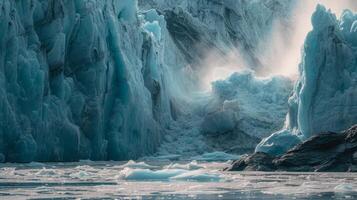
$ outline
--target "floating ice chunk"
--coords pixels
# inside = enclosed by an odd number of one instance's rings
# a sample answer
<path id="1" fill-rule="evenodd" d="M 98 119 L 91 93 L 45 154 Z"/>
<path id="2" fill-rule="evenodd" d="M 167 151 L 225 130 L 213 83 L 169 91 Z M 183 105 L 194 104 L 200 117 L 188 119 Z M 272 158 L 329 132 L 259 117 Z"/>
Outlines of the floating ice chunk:
<path id="1" fill-rule="evenodd" d="M 60 175 L 57 173 L 59 172 L 54 169 L 51 169 L 43 168 L 37 172 L 36 175 L 37 176 L 55 176 Z"/>
<path id="2" fill-rule="evenodd" d="M 338 185 L 334 188 L 335 192 L 341 193 L 345 193 L 356 192 L 355 188 L 352 186 L 354 185 L 343 183 Z"/>
<path id="3" fill-rule="evenodd" d="M 120 172 L 119 177 L 120 179 L 131 180 L 141 181 L 146 180 L 169 180 L 169 178 L 185 173 L 188 170 L 178 169 L 166 169 L 154 171 L 149 169 L 137 169 L 125 168 L 121 171 Z"/>
<path id="4" fill-rule="evenodd" d="M 152 169 L 157 167 L 149 165 L 144 162 L 136 162 L 132 160 L 129 161 L 125 164 L 120 167 L 126 168 L 139 169 Z"/>
<path id="5" fill-rule="evenodd" d="M 202 155 L 193 157 L 192 159 L 200 161 L 224 161 L 233 160 L 237 160 L 242 156 L 238 155 L 230 154 L 224 152 L 216 151 L 217 152 L 207 153 L 206 153 Z"/>
<path id="6" fill-rule="evenodd" d="M 219 174 L 217 173 L 209 173 L 202 170 L 194 170 L 196 171 L 191 171 L 175 176 L 170 179 L 174 180 L 189 181 L 208 182 L 217 182 L 221 180 L 221 178 Z"/>
<path id="7" fill-rule="evenodd" d="M 191 181 L 207 182 L 207 181 L 211 182 L 212 181 L 219 181 L 221 178 L 219 174 L 207 171 L 201 170 L 195 170 L 193 171 L 181 169 L 165 169 L 154 171 L 155 170 L 145 169 L 138 169 L 124 168 L 120 173 L 118 177 L 120 179 L 138 181 L 168 181 L 172 180 Z"/>
<path id="8" fill-rule="evenodd" d="M 180 169 L 191 170 L 195 170 L 200 169 L 205 167 L 203 166 L 198 164 L 198 162 L 194 160 L 195 161 L 191 161 L 191 162 L 186 164 L 172 163 L 166 166 L 163 167 L 166 169 Z"/>
<path id="9" fill-rule="evenodd" d="M 14 167 L 5 167 L 0 169 L 0 174 L 3 176 L 14 176 L 15 174 L 16 168 Z"/>
<path id="10" fill-rule="evenodd" d="M 70 174 L 69 176 L 74 179 L 78 179 L 87 180 L 91 178 L 92 177 L 90 173 L 86 171 L 81 171 L 83 170 L 76 172 Z"/>

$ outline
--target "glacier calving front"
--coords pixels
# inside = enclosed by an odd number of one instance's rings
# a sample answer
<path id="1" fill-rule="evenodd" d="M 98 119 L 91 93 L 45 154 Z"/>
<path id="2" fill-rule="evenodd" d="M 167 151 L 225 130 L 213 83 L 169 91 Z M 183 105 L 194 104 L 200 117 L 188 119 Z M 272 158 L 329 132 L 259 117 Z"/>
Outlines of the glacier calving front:
<path id="1" fill-rule="evenodd" d="M 313 30 L 307 36 L 304 47 L 304 52 L 300 69 L 300 77 L 295 86 L 294 92 L 289 101 L 289 112 L 286 127 L 285 129 L 276 133 L 265 139 L 257 146 L 256 151 L 266 152 L 275 155 L 281 154 L 300 142 L 316 134 L 330 131 L 335 132 L 339 132 L 357 123 L 357 15 L 348 10 L 344 11 L 340 20 L 337 20 L 335 15 L 321 5 L 318 5 L 316 10 L 312 17 Z"/>
<path id="2" fill-rule="evenodd" d="M 293 1 L 266 0 L 258 1 L 214 0 L 140 0 L 139 5 L 144 9 L 138 10 L 137 0 L 43 0 L 23 1 L 0 0 L 0 161 L 15 162 L 47 161 L 75 161 L 81 159 L 104 160 L 123 160 L 153 154 L 166 137 L 175 132 L 171 130 L 173 122 L 177 121 L 179 132 L 184 132 L 188 120 L 199 118 L 194 125 L 203 142 L 207 142 L 200 151 L 230 150 L 240 144 L 228 144 L 231 138 L 230 132 L 250 148 L 261 138 L 282 126 L 288 108 L 286 100 L 290 91 L 290 81 L 280 77 L 261 80 L 254 75 L 264 67 L 259 58 L 261 51 L 258 47 L 268 38 L 275 20 L 287 18 Z M 301 76 L 289 101 L 290 105 L 287 134 L 275 134 L 262 142 L 258 149 L 272 152 L 276 145 L 283 151 L 300 140 L 320 131 L 341 129 L 356 122 L 356 61 L 357 29 L 356 16 L 346 10 L 340 22 L 320 6 L 313 18 L 314 31 L 309 34 L 305 46 L 305 52 L 300 72 Z M 223 56 L 238 48 L 252 71 L 235 74 L 226 80 L 213 83 L 213 94 L 198 108 L 193 106 L 197 101 L 192 99 L 196 89 L 197 80 L 205 70 L 204 61 L 209 49 Z M 283 144 L 277 137 L 286 137 L 291 145 Z M 219 135 L 220 140 L 208 142 L 212 135 Z M 195 147 L 195 138 L 189 138 L 191 147 Z M 301 133 L 302 137 L 290 133 Z M 223 120 L 224 124 L 214 124 Z M 217 143 L 227 145 L 218 147 Z"/>
<path id="3" fill-rule="evenodd" d="M 212 38 L 209 33 L 202 32 L 204 25 L 189 13 L 178 8 L 171 8 L 163 15 L 154 10 L 138 11 L 136 0 L 75 0 L 23 1 L 1 0 L 0 5 L 0 95 L 0 161 L 18 162 L 43 161 L 74 161 L 80 159 L 104 160 L 108 159 L 119 160 L 134 158 L 153 153 L 160 144 L 166 129 L 172 120 L 189 108 L 185 102 L 194 85 L 190 64 L 196 62 L 196 55 L 203 56 L 194 45 L 206 43 L 206 47 L 221 49 L 223 45 L 219 36 L 213 44 L 209 42 Z M 236 15 L 225 4 L 216 5 L 208 0 L 204 4 L 213 8 L 225 8 L 226 19 L 222 33 L 231 33 L 224 38 L 234 39 L 246 49 L 251 49 L 251 43 L 259 38 L 272 21 L 274 11 L 264 5 L 246 3 L 242 6 L 253 6 L 265 9 L 268 16 L 250 20 L 253 24 L 267 24 L 262 27 L 255 25 L 253 31 L 247 33 L 228 28 Z M 252 17 L 253 7 L 246 14 Z M 249 33 L 259 33 L 252 38 Z M 201 20 L 211 19 L 202 16 Z M 250 52 L 250 58 L 256 57 Z M 246 19 L 243 24 L 247 27 Z M 197 7 L 195 13 L 201 9 Z"/>
<path id="4" fill-rule="evenodd" d="M 170 121 L 170 88 L 164 83 L 175 81 L 175 77 L 168 74 L 176 70 L 165 70 L 166 65 L 158 57 L 163 58 L 164 49 L 157 47 L 156 42 L 160 39 L 149 26 L 150 20 L 141 23 L 137 16 L 137 7 L 135 1 L 130 0 L 120 1 L 16 1 L 6 0 L 1 2 L 0 81 L 0 150 L 1 160 L 27 162 L 34 160 L 43 161 L 69 161 L 81 159 L 126 159 L 152 153 L 160 143 L 162 133 L 162 126 Z M 178 69 L 185 64 L 177 58 L 176 65 Z M 155 22 L 150 26 L 159 26 Z"/>

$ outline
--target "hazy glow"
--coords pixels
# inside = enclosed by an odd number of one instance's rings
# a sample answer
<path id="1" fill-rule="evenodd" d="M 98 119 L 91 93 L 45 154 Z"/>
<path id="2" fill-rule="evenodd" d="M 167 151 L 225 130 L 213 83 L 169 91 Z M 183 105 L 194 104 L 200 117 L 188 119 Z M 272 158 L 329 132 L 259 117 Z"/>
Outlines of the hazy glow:
<path id="1" fill-rule="evenodd" d="M 265 69 L 264 73 L 267 75 L 284 75 L 292 78 L 296 78 L 298 73 L 298 66 L 301 60 L 301 51 L 306 37 L 309 31 L 312 30 L 311 17 L 317 5 L 321 4 L 330 9 L 339 17 L 346 8 L 353 10 L 357 10 L 357 1 L 355 0 L 299 0 L 292 14 L 291 23 L 289 23 L 289 27 L 284 26 L 282 22 L 278 21 L 274 24 L 274 30 L 270 40 L 264 43 L 261 48 L 266 48 L 261 57 L 262 61 L 265 65 Z"/>
<path id="2" fill-rule="evenodd" d="M 235 50 L 225 55 L 221 53 L 213 52 L 208 53 L 205 60 L 203 62 L 201 69 L 199 73 L 202 77 L 201 78 L 201 87 L 206 90 L 211 90 L 211 83 L 218 80 L 227 78 L 228 77 L 235 72 L 237 72 L 247 68 L 247 65 L 243 58 L 238 50 Z"/>
<path id="3" fill-rule="evenodd" d="M 258 57 L 264 65 L 263 69 L 257 73 L 263 76 L 282 75 L 295 79 L 296 79 L 298 74 L 298 66 L 301 60 L 301 51 L 306 37 L 309 31 L 312 30 L 311 17 L 316 8 L 317 4 L 321 4 L 330 9 L 339 17 L 342 13 L 344 9 L 350 9 L 357 12 L 357 0 L 298 0 L 293 11 L 291 19 L 288 20 L 288 23 L 280 21 L 276 21 L 274 24 L 273 31 L 271 35 L 266 41 L 261 43 L 258 47 L 260 54 Z M 233 73 L 247 68 L 246 63 L 240 53 L 236 49 L 235 51 L 225 56 L 211 52 L 207 57 L 202 68 L 202 82 L 205 89 L 210 88 L 210 83 L 217 80 L 226 78 Z"/>

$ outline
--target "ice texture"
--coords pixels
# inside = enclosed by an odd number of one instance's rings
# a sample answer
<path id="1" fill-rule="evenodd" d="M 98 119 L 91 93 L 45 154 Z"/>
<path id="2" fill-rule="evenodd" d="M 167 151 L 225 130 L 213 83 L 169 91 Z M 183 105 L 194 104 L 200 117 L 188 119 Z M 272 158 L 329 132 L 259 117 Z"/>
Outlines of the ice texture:
<path id="1" fill-rule="evenodd" d="M 289 112 L 287 120 L 286 129 L 275 133 L 265 139 L 257 146 L 256 151 L 261 151 L 270 153 L 276 155 L 283 153 L 298 143 L 316 134 L 329 131 L 338 132 L 348 128 L 357 122 L 357 46 L 356 42 L 357 34 L 355 27 L 357 22 L 357 15 L 348 10 L 344 11 L 341 18 L 339 19 L 322 5 L 318 5 L 315 12 L 312 17 L 313 30 L 308 35 L 305 42 L 303 55 L 299 70 L 300 76 L 295 86 L 293 95 L 289 98 Z"/>
<path id="2" fill-rule="evenodd" d="M 250 151 L 259 140 L 282 126 L 287 112 L 287 99 L 291 88 L 289 80 L 281 77 L 266 79 L 257 78 L 256 73 L 251 71 L 234 74 L 226 80 L 219 81 L 213 84 L 213 92 L 209 98 L 212 102 L 207 103 L 206 96 L 194 97 L 197 81 L 205 69 L 202 63 L 208 50 L 215 50 L 220 56 L 237 49 L 242 52 L 250 68 L 257 71 L 263 67 L 259 58 L 259 44 L 268 38 L 275 20 L 287 17 L 293 1 L 266 0 L 258 1 L 212 0 L 115 0 L 81 0 L 23 1 L 1 0 L 0 6 L 0 162 L 64 161 L 91 160 L 126 160 L 153 155 L 159 148 L 158 159 L 177 159 L 185 153 L 188 157 L 209 152 L 222 151 L 233 153 Z M 355 81 L 356 33 L 357 29 L 356 16 L 347 10 L 340 21 L 323 13 L 314 15 L 314 30 L 307 39 L 305 55 L 301 70 L 302 77 L 295 89 L 294 95 L 290 100 L 289 122 L 291 129 L 308 136 L 324 125 L 337 128 L 349 125 L 355 118 L 355 105 L 352 109 L 343 106 L 352 104 L 356 101 Z M 326 48 L 326 66 L 316 68 L 324 78 L 315 84 L 313 76 L 315 70 L 309 71 L 316 59 L 324 58 Z M 329 122 L 331 112 L 343 115 L 342 121 Z M 326 106 L 335 109 L 324 117 L 320 114 Z M 335 27 L 332 31 L 325 25 L 330 23 Z M 342 53 L 334 54 L 334 46 Z M 330 76 L 324 75 L 334 69 Z M 316 109 L 310 109 L 320 102 Z M 286 137 L 295 136 L 289 132 Z M 307 118 L 315 120 L 306 122 Z"/>
<path id="3" fill-rule="evenodd" d="M 46 161 L 73 161 L 81 159 L 102 160 L 116 160 L 133 159 L 153 153 L 161 141 L 163 129 L 172 118 L 171 112 L 172 106 L 171 101 L 180 96 L 179 85 L 176 81 L 186 63 L 174 47 L 166 48 L 174 43 L 167 37 L 163 38 L 164 34 L 168 35 L 163 17 L 153 11 L 138 14 L 137 0 L 122 0 L 118 1 L 100 0 L 87 1 L 83 0 L 69 1 L 62 0 L 50 1 L 19 1 L 5 0 L 0 2 L 0 110 L 0 161 L 17 162 Z M 175 60 L 168 59 L 175 55 Z"/>
<path id="4" fill-rule="evenodd" d="M 221 175 L 217 173 L 207 172 L 203 170 L 191 170 L 193 171 L 182 169 L 163 169 L 159 170 L 141 169 L 137 169 L 125 168 L 120 171 L 118 178 L 121 179 L 135 181 L 173 181 L 171 180 L 180 181 L 185 181 L 208 182 L 217 182 L 221 180 L 220 176 Z"/>
<path id="5" fill-rule="evenodd" d="M 213 95 L 213 99 L 206 107 L 208 114 L 205 116 L 201 125 L 201 132 L 216 146 L 221 146 L 237 154 L 248 153 L 251 149 L 252 151 L 262 138 L 269 136 L 272 132 L 280 130 L 284 124 L 286 114 L 288 111 L 288 101 L 293 85 L 290 79 L 280 76 L 275 76 L 267 78 L 257 77 L 253 71 L 242 71 L 244 72 L 235 73 L 225 80 L 217 81 L 212 84 Z"/>
<path id="6" fill-rule="evenodd" d="M 262 41 L 269 38 L 275 19 L 286 19 L 294 5 L 294 1 L 290 0 L 281 1 L 277 0 L 246 1 L 240 0 L 146 0 L 139 0 L 139 6 L 146 9 L 150 9 L 154 8 L 163 13 L 167 21 L 167 27 L 176 45 L 183 53 L 186 59 L 196 67 L 206 56 L 205 51 L 216 51 L 219 55 L 224 55 L 232 51 L 232 49 L 237 49 L 243 53 L 249 67 L 257 69 L 263 67 L 260 59 L 258 55 L 260 52 L 259 46 Z"/>

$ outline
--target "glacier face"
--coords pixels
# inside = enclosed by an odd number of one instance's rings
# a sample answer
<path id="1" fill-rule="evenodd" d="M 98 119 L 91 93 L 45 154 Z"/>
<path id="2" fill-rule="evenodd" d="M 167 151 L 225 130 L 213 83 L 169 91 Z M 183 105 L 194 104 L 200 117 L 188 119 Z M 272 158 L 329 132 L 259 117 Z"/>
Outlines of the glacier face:
<path id="1" fill-rule="evenodd" d="M 264 5 L 242 1 L 237 4 L 228 1 L 182 1 L 180 6 L 175 6 L 177 1 L 158 1 L 154 2 L 158 7 L 148 7 L 139 11 L 136 0 L 122 0 L 118 1 L 104 0 L 49 0 L 19 1 L 1 0 L 0 84 L 0 161 L 15 162 L 46 161 L 74 161 L 80 159 L 105 160 L 117 160 L 132 159 L 154 153 L 174 120 L 191 110 L 188 101 L 197 77 L 191 70 L 205 55 L 200 49 L 214 48 L 218 51 L 225 52 L 236 47 L 246 50 L 247 54 L 255 65 L 259 65 L 253 48 L 268 30 L 277 13 L 275 9 L 283 10 L 285 4 L 280 4 L 275 0 L 267 0 Z M 261 15 L 255 16 L 255 9 L 262 9 Z M 223 30 L 213 30 L 218 26 Z M 139 5 L 145 7 L 141 0 Z"/>
<path id="2" fill-rule="evenodd" d="M 306 39 L 303 61 L 300 67 L 300 78 L 294 89 L 293 96 L 288 100 L 291 89 L 291 81 L 280 76 L 264 79 L 257 77 L 264 67 L 259 57 L 272 33 L 274 22 L 285 23 L 294 4 L 294 0 L 196 0 L 48 0 L 19 1 L 1 0 L 0 19 L 0 161 L 17 162 L 44 161 L 75 161 L 80 159 L 103 160 L 120 160 L 133 159 L 148 155 L 186 154 L 191 156 L 212 151 L 248 152 L 263 138 L 282 127 L 285 119 L 285 114 L 289 111 L 285 129 L 263 140 L 256 150 L 279 153 L 315 133 L 327 130 L 338 131 L 356 123 L 356 60 L 357 32 L 356 15 L 349 11 L 345 11 L 340 21 L 320 6 L 312 18 L 314 29 Z M 251 71 L 235 73 L 225 80 L 212 83 L 212 93 L 202 95 L 197 85 L 207 68 L 205 60 L 211 51 L 223 58 L 233 50 L 241 52 Z"/>
<path id="3" fill-rule="evenodd" d="M 142 155 L 153 153 L 161 141 L 162 127 L 158 123 L 165 124 L 171 119 L 170 108 L 170 95 L 164 85 L 167 78 L 162 73 L 166 73 L 164 61 L 157 58 L 164 50 L 156 44 L 159 39 L 152 27 L 159 27 L 158 22 L 138 18 L 136 1 L 128 0 L 122 1 L 66 1 L 16 1 L 6 0 L 1 2 L 1 9 L 0 94 L 1 113 L 0 118 L 0 152 L 2 161 L 28 162 L 33 160 L 44 161 L 69 161 L 81 159 L 91 159 L 95 160 L 136 158 Z"/>
<path id="4" fill-rule="evenodd" d="M 300 77 L 295 86 L 294 92 L 292 96 L 289 100 L 289 109 L 288 120 L 286 129 L 282 130 L 263 140 L 257 147 L 256 151 L 262 151 L 277 155 L 283 153 L 291 147 L 315 134 L 328 131 L 339 132 L 351 126 L 357 122 L 357 109 L 356 105 L 357 99 L 357 48 L 356 44 L 357 34 L 356 30 L 357 20 L 357 15 L 348 10 L 344 11 L 339 21 L 331 12 L 321 5 L 318 5 L 315 12 L 312 17 L 313 30 L 307 36 L 304 47 L 304 52 L 300 69 Z"/>

